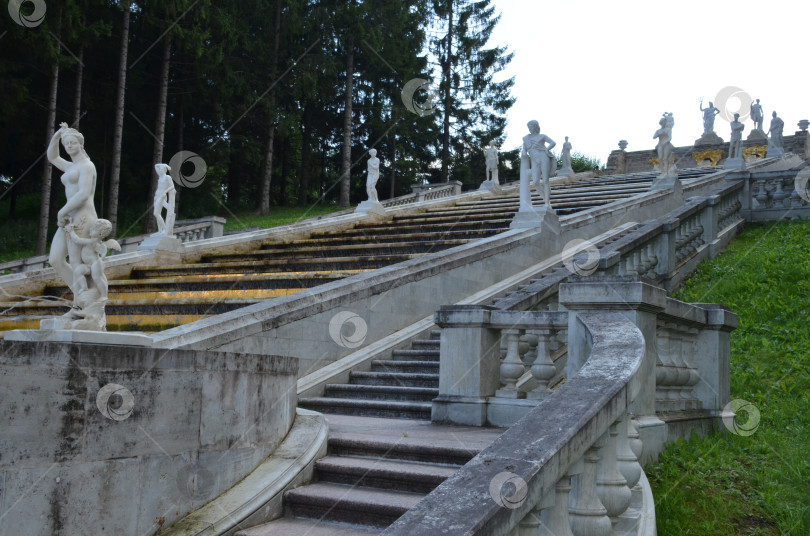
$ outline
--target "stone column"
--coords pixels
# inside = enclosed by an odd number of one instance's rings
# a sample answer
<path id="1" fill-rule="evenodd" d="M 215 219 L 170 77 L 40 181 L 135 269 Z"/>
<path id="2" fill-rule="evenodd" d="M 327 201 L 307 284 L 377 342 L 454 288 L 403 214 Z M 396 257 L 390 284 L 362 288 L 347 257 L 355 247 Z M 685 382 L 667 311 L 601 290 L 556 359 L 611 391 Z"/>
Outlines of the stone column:
<path id="1" fill-rule="evenodd" d="M 694 305 L 707 310 L 708 326 L 698 332 L 693 363 L 699 376 L 699 380 L 692 392 L 694 397 L 701 401 L 704 409 L 715 410 L 719 414 L 730 399 L 730 332 L 737 328 L 738 322 L 737 315 L 718 304 L 695 303 Z"/>
<path id="2" fill-rule="evenodd" d="M 487 421 L 487 397 L 493 396 L 500 385 L 500 331 L 489 328 L 491 307 L 473 305 L 443 307 L 435 313 L 435 323 L 441 327 L 439 396 L 433 401 L 432 421 L 466 425 L 483 426 Z"/>

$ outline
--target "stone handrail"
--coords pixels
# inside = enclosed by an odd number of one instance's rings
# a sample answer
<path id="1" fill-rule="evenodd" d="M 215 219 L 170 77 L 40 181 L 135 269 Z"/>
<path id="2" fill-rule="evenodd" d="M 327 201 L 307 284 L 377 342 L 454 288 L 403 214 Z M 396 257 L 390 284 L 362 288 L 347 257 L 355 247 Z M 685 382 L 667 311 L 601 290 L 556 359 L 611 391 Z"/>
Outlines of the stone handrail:
<path id="1" fill-rule="evenodd" d="M 638 377 L 645 357 L 643 336 L 633 323 L 618 312 L 577 314 L 575 322 L 582 324 L 590 350 L 587 362 L 574 377 L 548 397 L 488 447 L 381 534 L 390 536 L 450 534 L 537 534 L 541 523 L 552 534 L 608 536 L 622 514 L 630 515 L 631 491 L 641 477 L 641 469 L 631 448 L 628 433 L 628 412 L 639 390 Z"/>

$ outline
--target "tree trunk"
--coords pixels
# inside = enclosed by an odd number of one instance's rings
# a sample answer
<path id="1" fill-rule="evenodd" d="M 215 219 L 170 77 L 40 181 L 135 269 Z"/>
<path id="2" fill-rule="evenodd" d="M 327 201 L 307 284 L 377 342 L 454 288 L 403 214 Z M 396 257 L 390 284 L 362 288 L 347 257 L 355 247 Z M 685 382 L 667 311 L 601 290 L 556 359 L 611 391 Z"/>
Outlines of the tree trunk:
<path id="1" fill-rule="evenodd" d="M 352 106 L 353 84 L 354 34 L 350 28 L 347 41 L 346 80 L 344 120 L 344 135 L 342 155 L 341 183 L 340 192 L 340 206 L 344 208 L 349 207 L 350 201 L 351 155 L 352 141 Z"/>
<path id="2" fill-rule="evenodd" d="M 445 51 L 445 55 L 442 61 L 445 94 L 444 95 L 444 108 L 441 164 L 442 162 L 441 175 L 441 182 L 449 182 L 450 136 L 451 89 L 452 53 L 453 21 L 453 5 L 451 0 L 448 12 L 448 32 L 446 38 Z"/>
<path id="3" fill-rule="evenodd" d="M 50 213 L 52 164 L 46 157 L 43 171 L 41 189 L 41 201 L 39 225 L 35 250 L 35 255 L 45 255 Z M 48 115 L 45 142 L 49 143 L 55 132 L 56 115 L 59 69 L 58 58 L 61 48 L 57 38 L 57 55 L 51 66 L 51 82 L 49 94 Z M 61 25 L 61 12 L 60 10 L 57 28 Z M 58 28 L 57 32 L 61 34 Z"/>
<path id="4" fill-rule="evenodd" d="M 81 103 L 82 95 L 83 73 L 84 66 L 83 62 L 84 54 L 84 46 L 82 46 L 79 51 L 76 78 L 76 84 L 74 98 L 74 109 L 72 126 L 79 131 L 79 127 L 81 116 Z"/>
<path id="5" fill-rule="evenodd" d="M 112 224 L 112 236 L 116 236 L 120 175 L 120 170 L 123 124 L 124 116 L 128 45 L 128 37 L 130 22 L 130 3 L 125 1 L 124 6 L 120 52 L 117 93 L 115 115 L 112 162 L 110 180 L 108 204 L 108 219 Z"/>
<path id="6" fill-rule="evenodd" d="M 389 151 L 390 173 L 390 192 L 389 199 L 395 197 L 395 189 L 396 167 L 396 135 L 394 130 L 391 133 L 390 149 Z"/>
<path id="7" fill-rule="evenodd" d="M 154 165 L 163 161 L 163 149 L 166 120 L 167 98 L 171 52 L 171 34 L 167 34 L 165 38 L 158 101 L 158 106 L 155 130 L 155 142 L 154 146 L 150 185 L 148 201 L 148 205 L 149 209 L 147 213 L 145 225 L 145 232 L 150 233 L 156 231 L 156 223 L 151 214 L 154 201 L 154 196 L 157 186 L 157 173 L 154 169 Z"/>
<path id="8" fill-rule="evenodd" d="M 298 201 L 298 205 L 303 206 L 307 204 L 311 165 L 311 157 L 312 119 L 312 105 L 308 104 L 304 110 L 303 119 L 302 144 L 301 155 L 301 166 Z"/>
<path id="9" fill-rule="evenodd" d="M 275 104 L 275 91 L 271 90 L 269 97 L 269 127 L 265 155 L 266 153 L 265 165 L 262 180 L 260 204 L 259 211 L 261 215 L 267 215 L 270 211 L 270 190 L 272 178 L 273 162 L 273 155 L 276 123 Z M 271 73 L 275 76 L 277 69 L 280 41 L 281 19 L 281 0 L 277 0 L 276 5 L 273 52 L 273 58 L 271 68 Z"/>

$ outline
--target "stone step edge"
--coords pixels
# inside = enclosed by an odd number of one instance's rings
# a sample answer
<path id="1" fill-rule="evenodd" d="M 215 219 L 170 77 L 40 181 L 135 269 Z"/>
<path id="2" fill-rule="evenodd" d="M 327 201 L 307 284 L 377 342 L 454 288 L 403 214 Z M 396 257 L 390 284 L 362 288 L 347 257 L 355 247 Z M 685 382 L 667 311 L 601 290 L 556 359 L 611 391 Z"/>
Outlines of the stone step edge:
<path id="1" fill-rule="evenodd" d="M 274 452 L 245 478 L 217 498 L 160 532 L 155 536 L 184 536 L 204 533 L 211 536 L 219 536 L 241 528 L 240 524 L 250 518 L 250 526 L 271 521 L 282 515 L 282 494 L 312 479 L 314 461 L 326 455 L 328 435 L 328 426 L 324 415 L 297 407 L 295 422 L 284 440 Z"/>

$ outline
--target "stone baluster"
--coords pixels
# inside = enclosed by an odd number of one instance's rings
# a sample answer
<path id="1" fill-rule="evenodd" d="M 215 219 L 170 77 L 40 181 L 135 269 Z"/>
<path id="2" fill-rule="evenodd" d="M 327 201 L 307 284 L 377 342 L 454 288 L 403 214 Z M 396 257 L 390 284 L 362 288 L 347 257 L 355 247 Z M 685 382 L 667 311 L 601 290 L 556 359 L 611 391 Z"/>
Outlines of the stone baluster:
<path id="1" fill-rule="evenodd" d="M 550 354 L 550 342 L 552 331 L 549 329 L 530 330 L 536 339 L 536 357 L 531 365 L 531 374 L 538 384 L 536 388 L 526 395 L 528 399 L 544 399 L 550 395 L 549 382 L 557 372 Z"/>
<path id="2" fill-rule="evenodd" d="M 685 334 L 682 342 L 684 363 L 688 373 L 688 378 L 685 383 L 684 387 L 681 391 L 681 397 L 685 402 L 685 409 L 699 409 L 696 405 L 698 401 L 693 397 L 693 390 L 700 380 L 700 376 L 693 362 L 693 358 L 697 350 L 697 341 L 698 329 L 694 327 L 684 328 Z"/>
<path id="3" fill-rule="evenodd" d="M 583 457 L 584 466 L 581 474 L 572 479 L 572 487 L 569 505 L 569 516 L 572 533 L 576 536 L 610 536 L 612 529 L 611 519 L 607 516 L 607 511 L 600 501 L 596 490 L 597 466 L 599 459 L 598 452 L 604 444 L 604 436 L 594 443 L 592 447 L 588 449 Z"/>
<path id="4" fill-rule="evenodd" d="M 765 179 L 760 179 L 755 182 L 756 186 L 756 192 L 754 196 L 758 204 L 758 208 L 763 209 L 767 207 L 768 194 L 765 187 Z"/>
<path id="5" fill-rule="evenodd" d="M 636 426 L 636 422 L 630 417 L 627 424 L 627 432 L 630 449 L 639 461 L 643 452 L 643 443 L 640 437 L 640 435 Z"/>
<path id="6" fill-rule="evenodd" d="M 615 527 L 619 520 L 619 516 L 627 510 L 631 501 L 631 491 L 624 476 L 619 470 L 617 458 L 617 446 L 618 426 L 620 421 L 616 421 L 609 427 L 604 446 L 600 451 L 600 460 L 597 467 L 597 495 L 607 512 L 615 531 Z"/>
<path id="7" fill-rule="evenodd" d="M 773 198 L 775 209 L 780 205 L 784 206 L 784 200 L 787 196 L 783 189 L 783 180 L 780 178 L 774 180 L 776 187 L 775 191 L 773 193 Z"/>
<path id="8" fill-rule="evenodd" d="M 568 473 L 556 483 L 553 498 L 553 503 L 548 507 L 543 509 L 540 514 L 541 525 L 538 534 L 541 536 L 574 536 L 571 530 L 569 518 L 569 493 L 572 488 L 570 483 L 572 475 L 581 469 L 581 464 L 576 464 L 574 468 L 570 469 Z"/>
<path id="9" fill-rule="evenodd" d="M 672 406 L 670 400 L 670 391 L 673 387 L 677 379 L 677 370 L 674 366 L 671 356 L 671 349 L 670 332 L 665 327 L 664 322 L 659 322 L 656 334 L 656 339 L 657 361 L 655 374 L 656 378 L 656 399 L 661 411 L 669 411 Z"/>
<path id="10" fill-rule="evenodd" d="M 511 531 L 510 536 L 537 536 L 539 532 L 541 524 L 540 515 L 541 506 L 538 504 L 530 510 L 513 530 Z"/>
<path id="11" fill-rule="evenodd" d="M 630 441 L 630 427 L 632 427 L 629 416 L 626 412 L 619 422 L 618 428 L 617 445 L 617 461 L 619 470 L 625 478 L 628 488 L 632 489 L 638 484 L 642 469 L 638 461 L 638 458 L 631 448 Z M 637 438 L 638 432 L 634 432 Z"/>
<path id="12" fill-rule="evenodd" d="M 502 337 L 506 337 L 506 354 L 500 368 L 500 372 L 502 387 L 496 391 L 496 397 L 517 399 L 525 397 L 525 393 L 520 392 L 517 388 L 517 382 L 524 372 L 525 368 L 520 358 L 519 352 L 520 336 L 520 330 L 516 329 L 506 329 L 502 331 Z"/>

